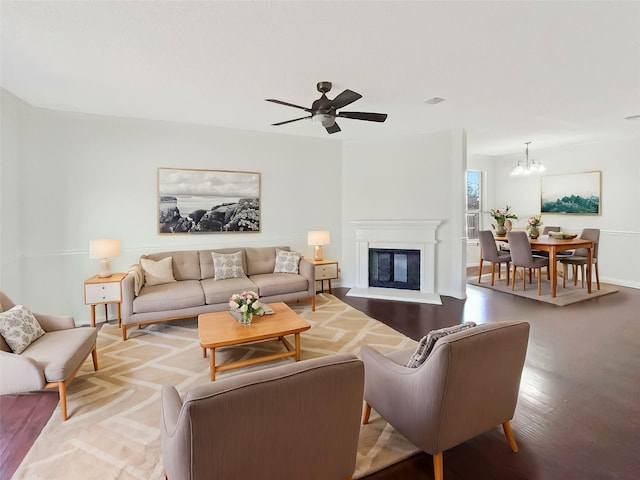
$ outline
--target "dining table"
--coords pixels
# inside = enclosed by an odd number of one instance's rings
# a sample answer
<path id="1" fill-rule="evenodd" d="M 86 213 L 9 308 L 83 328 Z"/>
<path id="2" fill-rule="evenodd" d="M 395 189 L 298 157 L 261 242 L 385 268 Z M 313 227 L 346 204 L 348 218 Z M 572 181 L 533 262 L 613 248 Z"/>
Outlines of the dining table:
<path id="1" fill-rule="evenodd" d="M 551 297 L 556 298 L 557 282 L 557 252 L 561 251 L 574 250 L 579 248 L 583 248 L 587 249 L 587 290 L 589 294 L 592 292 L 592 282 L 591 282 L 594 241 L 578 238 L 569 239 L 553 238 L 546 235 L 543 235 L 535 239 L 529 238 L 529 242 L 532 249 L 549 252 L 549 271 L 551 286 Z M 508 242 L 507 236 L 495 236 L 496 241 Z"/>

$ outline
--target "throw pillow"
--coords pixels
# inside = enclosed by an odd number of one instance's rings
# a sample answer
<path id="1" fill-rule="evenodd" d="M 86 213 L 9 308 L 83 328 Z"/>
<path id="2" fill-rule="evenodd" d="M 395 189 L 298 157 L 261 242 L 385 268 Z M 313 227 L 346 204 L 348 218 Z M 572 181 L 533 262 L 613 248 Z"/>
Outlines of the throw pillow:
<path id="1" fill-rule="evenodd" d="M 276 259 L 275 264 L 274 273 L 283 273 L 298 274 L 299 268 L 299 264 L 301 256 L 299 253 L 276 249 Z"/>
<path id="2" fill-rule="evenodd" d="M 241 251 L 231 254 L 224 254 L 213 252 L 212 253 L 214 268 L 214 280 L 220 280 L 232 278 L 241 278 L 246 276 L 242 264 L 242 252 Z"/>
<path id="3" fill-rule="evenodd" d="M 416 368 L 424 363 L 424 362 L 432 351 L 439 339 L 451 334 L 459 332 L 470 328 L 476 325 L 474 322 L 466 322 L 462 324 L 431 331 L 421 339 L 415 351 L 407 363 L 407 367 L 412 368 Z"/>
<path id="4" fill-rule="evenodd" d="M 0 313 L 0 333 L 8 345 L 14 353 L 19 354 L 23 352 L 30 344 L 45 333 L 35 317 L 28 309 L 21 305 L 16 305 L 9 310 Z"/>
<path id="5" fill-rule="evenodd" d="M 140 258 L 140 263 L 144 272 L 145 285 L 150 286 L 159 285 L 169 283 L 176 282 L 173 274 L 172 261 L 172 257 L 167 257 L 157 261 L 145 258 Z"/>

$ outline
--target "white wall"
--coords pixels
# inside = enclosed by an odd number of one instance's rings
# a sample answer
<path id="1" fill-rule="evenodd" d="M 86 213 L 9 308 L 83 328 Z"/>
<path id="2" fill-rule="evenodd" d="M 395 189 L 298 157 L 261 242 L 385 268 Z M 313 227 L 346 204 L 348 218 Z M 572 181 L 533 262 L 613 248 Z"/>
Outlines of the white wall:
<path id="1" fill-rule="evenodd" d="M 634 254 L 640 244 L 640 209 L 637 204 L 636 194 L 640 183 L 640 138 L 593 142 L 543 150 L 530 149 L 530 158 L 542 161 L 546 167 L 545 176 L 598 170 L 602 172 L 602 214 L 598 216 L 545 214 L 542 218 L 544 225 L 558 225 L 565 231 L 579 234 L 583 228 L 601 228 L 599 251 L 599 267 L 601 280 L 613 283 L 640 288 L 640 255 Z M 518 218 L 517 226 L 525 226 L 527 218 L 540 212 L 540 176 L 512 177 L 510 173 L 516 161 L 524 157 L 524 149 L 521 155 L 495 157 L 493 170 L 487 174 L 493 179 L 488 186 L 491 200 L 486 206 L 487 210 L 509 204 Z M 482 169 L 483 165 L 474 158 L 469 158 L 469 169 Z M 487 226 L 491 223 L 488 213 L 484 219 Z"/>
<path id="2" fill-rule="evenodd" d="M 464 173 L 466 166 L 465 134 L 462 130 L 421 136 L 412 136 L 374 142 L 345 142 L 343 149 L 343 168 L 342 172 L 343 190 L 343 259 L 342 284 L 353 285 L 355 281 L 355 232 L 350 222 L 354 220 L 421 219 L 443 221 L 436 233 L 438 243 L 436 247 L 437 268 L 436 277 L 436 291 L 441 294 L 461 298 L 465 298 L 464 277 L 465 256 L 463 215 L 464 209 Z"/>
<path id="3" fill-rule="evenodd" d="M 218 246 L 289 245 L 306 255 L 313 255 L 313 248 L 306 245 L 307 230 L 328 229 L 336 240 L 341 237 L 341 145 L 338 141 L 240 131 L 220 128 L 69 113 L 31 107 L 3 92 L 3 116 L 2 205 L 0 209 L 0 223 L 12 233 L 3 237 L 0 287 L 12 297 L 38 311 L 73 314 L 80 324 L 89 320 L 89 308 L 83 305 L 83 280 L 98 272 L 98 263 L 87 256 L 89 239 L 108 237 L 120 238 L 122 245 L 122 256 L 111 260 L 112 271 L 124 271 L 144 253 L 177 249 L 213 248 Z M 167 167 L 256 171 L 261 173 L 261 232 L 194 235 L 157 235 L 157 167 Z M 336 241 L 324 249 L 329 258 L 341 258 L 341 243 Z"/>

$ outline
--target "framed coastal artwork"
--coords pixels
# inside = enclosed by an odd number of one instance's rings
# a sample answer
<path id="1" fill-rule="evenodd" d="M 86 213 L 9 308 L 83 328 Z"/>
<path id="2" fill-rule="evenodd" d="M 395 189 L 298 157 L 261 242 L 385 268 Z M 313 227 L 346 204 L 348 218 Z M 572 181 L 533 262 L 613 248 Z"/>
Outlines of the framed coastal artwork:
<path id="1" fill-rule="evenodd" d="M 159 168 L 157 173 L 158 195 L 158 234 L 218 233 L 237 232 L 260 232 L 260 194 L 261 182 L 260 173 L 239 171 L 163 168 Z"/>
<path id="2" fill-rule="evenodd" d="M 550 175 L 541 177 L 541 213 L 556 214 L 601 215 L 601 171 L 586 172 L 560 175 Z"/>

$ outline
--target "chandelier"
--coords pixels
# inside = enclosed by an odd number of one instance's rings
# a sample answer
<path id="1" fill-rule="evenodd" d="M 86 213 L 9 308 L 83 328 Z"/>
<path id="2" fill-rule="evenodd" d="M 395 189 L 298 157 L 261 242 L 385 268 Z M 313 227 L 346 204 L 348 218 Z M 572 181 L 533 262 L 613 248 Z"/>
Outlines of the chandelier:
<path id="1" fill-rule="evenodd" d="M 529 144 L 532 142 L 525 142 L 526 148 L 525 153 L 526 157 L 524 161 L 523 160 L 519 160 L 514 168 L 511 173 L 512 176 L 528 175 L 542 172 L 546 170 L 544 166 L 541 162 L 529 159 Z"/>

